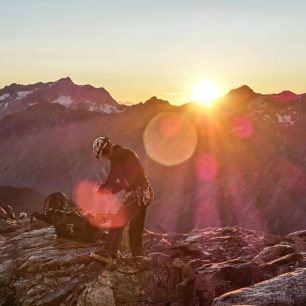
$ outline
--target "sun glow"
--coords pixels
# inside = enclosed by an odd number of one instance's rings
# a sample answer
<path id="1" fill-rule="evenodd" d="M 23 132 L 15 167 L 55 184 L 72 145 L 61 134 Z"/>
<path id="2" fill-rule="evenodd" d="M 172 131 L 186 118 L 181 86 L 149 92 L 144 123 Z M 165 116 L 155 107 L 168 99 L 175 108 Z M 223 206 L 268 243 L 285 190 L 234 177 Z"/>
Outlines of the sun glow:
<path id="1" fill-rule="evenodd" d="M 212 106 L 215 102 L 217 98 L 221 96 L 220 90 L 216 82 L 215 82 L 211 80 L 202 80 L 198 82 L 192 87 L 192 101 L 200 103 L 206 106 Z"/>

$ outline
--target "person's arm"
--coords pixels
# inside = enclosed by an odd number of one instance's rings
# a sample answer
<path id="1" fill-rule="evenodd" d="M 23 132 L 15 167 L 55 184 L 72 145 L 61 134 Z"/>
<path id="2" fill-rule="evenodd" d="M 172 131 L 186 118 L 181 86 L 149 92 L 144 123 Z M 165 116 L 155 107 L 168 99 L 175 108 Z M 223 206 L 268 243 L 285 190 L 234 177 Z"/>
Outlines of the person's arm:
<path id="1" fill-rule="evenodd" d="M 125 189 L 125 185 L 123 183 L 120 179 L 120 175 L 119 171 L 121 166 L 121 160 L 120 156 L 115 156 L 111 163 L 111 169 L 109 175 L 104 183 L 98 188 L 98 192 L 104 194 L 111 193 L 113 194 Z"/>
<path id="2" fill-rule="evenodd" d="M 115 170 L 113 169 L 112 169 L 108 177 L 104 183 L 100 185 L 97 191 L 102 194 L 112 193 L 113 194 L 118 192 L 122 190 L 121 185 L 119 180 L 118 182 L 118 177 Z"/>

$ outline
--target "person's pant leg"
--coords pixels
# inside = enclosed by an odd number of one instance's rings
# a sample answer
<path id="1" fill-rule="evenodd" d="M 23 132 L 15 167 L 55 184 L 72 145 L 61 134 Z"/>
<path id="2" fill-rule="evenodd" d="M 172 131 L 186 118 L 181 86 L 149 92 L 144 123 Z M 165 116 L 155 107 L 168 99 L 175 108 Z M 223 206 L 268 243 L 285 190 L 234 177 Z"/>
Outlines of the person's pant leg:
<path id="1" fill-rule="evenodd" d="M 137 211 L 133 218 L 131 220 L 129 226 L 129 238 L 132 255 L 133 257 L 138 256 L 144 256 L 144 250 L 143 246 L 142 237 L 144 226 L 146 211 L 146 207 L 144 206 L 138 206 L 137 204 Z"/>
<path id="2" fill-rule="evenodd" d="M 124 204 L 112 218 L 111 223 L 111 229 L 110 229 L 108 238 L 106 242 L 105 248 L 107 251 L 112 253 L 116 253 L 119 247 L 121 240 L 122 235 L 124 228 L 127 224 L 129 222 L 138 214 L 138 211 L 140 207 L 137 205 L 137 201 L 132 200 Z"/>
<path id="3" fill-rule="evenodd" d="M 111 229 L 109 232 L 108 238 L 105 245 L 105 250 L 110 253 L 112 254 L 116 254 L 120 244 L 122 235 L 124 228 L 125 227 L 121 228 Z"/>

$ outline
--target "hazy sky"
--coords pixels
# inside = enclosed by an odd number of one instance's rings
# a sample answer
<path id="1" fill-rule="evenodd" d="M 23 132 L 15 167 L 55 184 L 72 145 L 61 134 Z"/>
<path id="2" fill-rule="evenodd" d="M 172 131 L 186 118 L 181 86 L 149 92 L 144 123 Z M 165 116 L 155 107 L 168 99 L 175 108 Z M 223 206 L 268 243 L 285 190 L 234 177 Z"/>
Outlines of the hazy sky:
<path id="1" fill-rule="evenodd" d="M 213 79 L 219 82 L 223 92 L 246 83 L 257 92 L 268 93 L 277 92 L 287 89 L 300 93 L 306 91 L 306 0 L 126 0 L 11 0 L 1 2 L 0 15 L 0 88 L 13 82 L 26 84 L 41 81 L 53 81 L 62 77 L 70 76 L 76 84 L 89 84 L 106 88 L 117 101 L 141 102 L 154 95 L 178 104 L 190 100 L 190 89 L 195 82 L 204 78 Z"/>

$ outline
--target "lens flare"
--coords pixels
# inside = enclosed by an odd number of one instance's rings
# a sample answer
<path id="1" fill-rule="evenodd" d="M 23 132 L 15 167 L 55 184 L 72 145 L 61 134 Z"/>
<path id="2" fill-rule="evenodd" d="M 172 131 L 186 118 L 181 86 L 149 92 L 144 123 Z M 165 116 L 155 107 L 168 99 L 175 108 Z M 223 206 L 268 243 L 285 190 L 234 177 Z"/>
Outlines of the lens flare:
<path id="1" fill-rule="evenodd" d="M 196 169 L 198 177 L 201 182 L 210 182 L 214 181 L 217 175 L 218 171 L 218 164 L 214 156 L 210 154 L 206 153 L 201 156 L 198 159 L 196 163 Z"/>
<path id="2" fill-rule="evenodd" d="M 232 130 L 234 134 L 238 137 L 243 139 L 248 138 L 253 135 L 254 131 L 254 126 L 252 122 L 249 118 L 242 116 L 237 116 L 232 119 Z"/>
<path id="3" fill-rule="evenodd" d="M 177 165 L 186 161 L 193 155 L 197 144 L 197 133 L 192 123 L 183 116 L 175 113 L 162 113 L 153 118 L 146 128 L 143 134 L 143 140 L 146 151 L 149 157 L 156 162 L 165 166 L 172 166 Z"/>
<path id="4" fill-rule="evenodd" d="M 111 222 L 111 218 L 117 213 L 121 206 L 123 202 L 123 194 L 119 193 L 114 195 L 102 195 L 97 192 L 98 183 L 85 180 L 79 182 L 76 187 L 74 194 L 77 207 L 81 210 L 84 216 L 93 224 L 102 228 L 110 228 L 114 226 Z"/>

